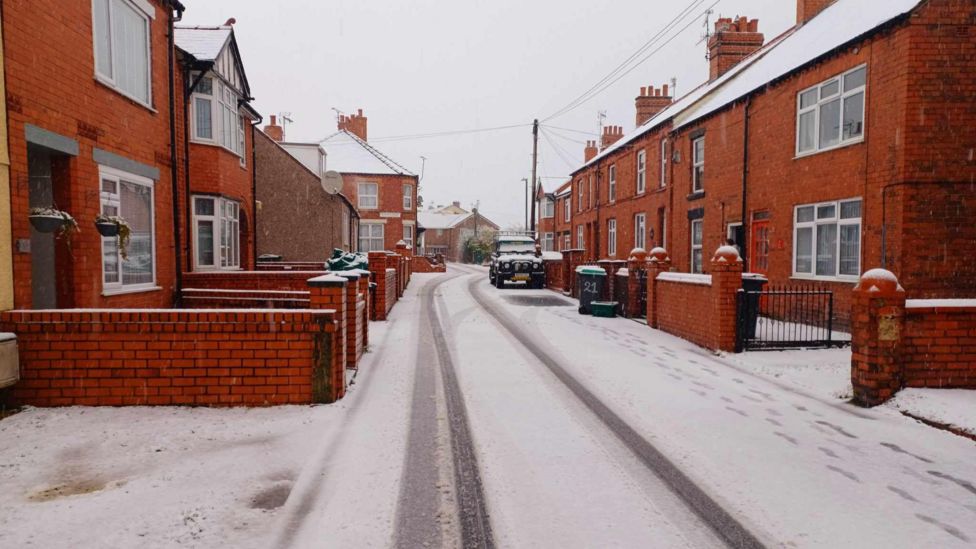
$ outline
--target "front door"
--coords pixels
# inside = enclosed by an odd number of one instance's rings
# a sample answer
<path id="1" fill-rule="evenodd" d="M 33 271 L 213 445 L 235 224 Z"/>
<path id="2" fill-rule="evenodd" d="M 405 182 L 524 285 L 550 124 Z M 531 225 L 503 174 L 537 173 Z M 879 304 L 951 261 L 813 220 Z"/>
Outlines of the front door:
<path id="1" fill-rule="evenodd" d="M 42 233 L 31 227 L 30 247 L 31 263 L 32 309 L 53 309 L 57 307 L 56 265 L 55 254 L 55 235 L 51 233 Z M 28 198 L 30 207 L 50 207 L 54 204 L 52 176 L 51 155 L 44 149 L 29 147 L 28 156 L 29 194 Z"/>
<path id="2" fill-rule="evenodd" d="M 749 255 L 750 271 L 756 273 L 768 275 L 768 265 L 769 241 L 770 231 L 769 220 L 754 220 L 751 225 L 751 249 Z"/>

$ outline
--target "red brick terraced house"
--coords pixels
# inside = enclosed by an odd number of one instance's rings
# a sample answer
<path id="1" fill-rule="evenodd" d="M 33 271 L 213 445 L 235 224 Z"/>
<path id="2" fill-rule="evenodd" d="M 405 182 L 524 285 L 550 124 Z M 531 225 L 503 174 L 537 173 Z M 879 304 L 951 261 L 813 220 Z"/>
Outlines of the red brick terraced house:
<path id="1" fill-rule="evenodd" d="M 186 204 L 183 235 L 184 264 L 189 271 L 252 270 L 255 265 L 255 200 L 254 185 L 253 124 L 260 120 L 260 116 L 250 105 L 251 93 L 232 26 L 234 21 L 230 20 L 225 25 L 210 27 L 175 27 L 175 39 L 180 67 L 179 79 L 183 83 L 186 118 L 185 162 L 188 167 L 188 176 L 180 190 L 180 203 Z"/>
<path id="2" fill-rule="evenodd" d="M 398 241 L 403 240 L 411 250 L 415 247 L 417 240 L 417 191 L 419 183 L 418 177 L 367 142 L 367 119 L 360 109 L 356 115 L 341 115 L 338 124 L 338 131 L 324 140 L 322 144 L 326 151 L 326 169 L 341 173 L 343 180 L 342 194 L 351 200 L 359 212 L 358 250 L 362 252 L 394 250 Z"/>
<path id="3" fill-rule="evenodd" d="M 666 87 L 642 89 L 637 101 L 637 129 L 625 135 L 618 126 L 605 129 L 599 154 L 589 142 L 584 164 L 573 173 L 569 195 L 555 194 L 558 223 L 569 221 L 570 245 L 585 249 L 584 259 L 626 259 L 632 247 L 666 247 L 677 271 L 708 272 L 711 253 L 730 237 L 740 249 L 747 270 L 767 275 L 773 284 L 816 283 L 834 291 L 837 316 L 845 323 L 851 292 L 863 270 L 881 266 L 897 273 L 910 298 L 940 298 L 972 295 L 976 289 L 976 266 L 964 252 L 976 239 L 976 110 L 974 106 L 976 63 L 976 6 L 969 0 L 895 0 L 867 5 L 856 0 L 797 0 L 797 25 L 766 43 L 755 19 L 720 19 L 709 42 L 710 80 L 682 97 L 672 100 Z"/>
<path id="4" fill-rule="evenodd" d="M 477 209 L 469 212 L 461 208 L 459 202 L 454 202 L 453 206 L 437 210 L 421 211 L 418 215 L 421 231 L 421 252 L 425 255 L 443 255 L 446 260 L 456 262 L 470 260 L 466 247 L 468 241 L 478 235 L 493 234 L 500 229 L 498 225 L 482 215 Z"/>
<path id="5" fill-rule="evenodd" d="M 167 307 L 173 304 L 178 268 L 173 199 L 178 180 L 176 171 L 178 142 L 171 131 L 182 115 L 176 107 L 170 42 L 171 29 L 183 8 L 179 2 L 156 0 L 17 0 L 4 2 L 5 71 L 9 125 L 12 225 L 11 237 L 14 251 L 15 305 L 16 309 L 90 307 Z M 81 229 L 69 237 L 34 230 L 28 219 L 29 208 L 54 207 L 72 215 Z M 114 238 L 101 238 L 93 223 L 99 213 L 118 215 L 127 220 L 132 230 L 125 261 Z"/>

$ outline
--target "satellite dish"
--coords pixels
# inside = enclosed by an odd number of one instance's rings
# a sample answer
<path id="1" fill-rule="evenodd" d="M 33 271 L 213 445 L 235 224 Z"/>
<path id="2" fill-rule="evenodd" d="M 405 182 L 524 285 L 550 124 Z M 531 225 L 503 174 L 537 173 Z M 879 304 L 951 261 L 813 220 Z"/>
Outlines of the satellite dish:
<path id="1" fill-rule="evenodd" d="M 321 181 L 321 185 L 324 191 L 332 195 L 336 194 L 341 190 L 343 182 L 341 174 L 338 172 L 329 170 L 322 175 Z"/>

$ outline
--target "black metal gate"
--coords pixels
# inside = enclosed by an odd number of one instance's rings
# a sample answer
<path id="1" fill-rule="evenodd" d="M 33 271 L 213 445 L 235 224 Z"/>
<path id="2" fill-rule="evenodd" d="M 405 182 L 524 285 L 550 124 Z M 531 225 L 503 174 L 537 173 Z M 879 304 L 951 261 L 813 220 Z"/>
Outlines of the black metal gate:
<path id="1" fill-rule="evenodd" d="M 758 291 L 739 290 L 737 296 L 737 351 L 747 350 L 842 346 L 849 340 L 833 331 L 833 291 L 817 288 L 789 287 L 774 287 Z"/>
<path id="2" fill-rule="evenodd" d="M 647 312 L 648 273 L 648 271 L 642 269 L 635 272 L 638 279 L 638 308 L 637 317 L 646 318 Z"/>

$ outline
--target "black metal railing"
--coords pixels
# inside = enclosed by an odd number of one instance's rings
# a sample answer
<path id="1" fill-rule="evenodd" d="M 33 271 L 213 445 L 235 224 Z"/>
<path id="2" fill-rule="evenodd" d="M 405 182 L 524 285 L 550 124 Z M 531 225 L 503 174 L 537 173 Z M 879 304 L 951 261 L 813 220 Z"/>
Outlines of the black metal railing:
<path id="1" fill-rule="evenodd" d="M 638 306 L 637 317 L 646 318 L 647 312 L 648 277 L 648 271 L 642 269 L 637 271 L 636 274 L 638 278 Z"/>
<path id="2" fill-rule="evenodd" d="M 737 351 L 747 350 L 842 346 L 849 342 L 849 335 L 834 331 L 833 312 L 833 291 L 812 287 L 773 287 L 757 291 L 739 290 L 737 296 Z"/>

